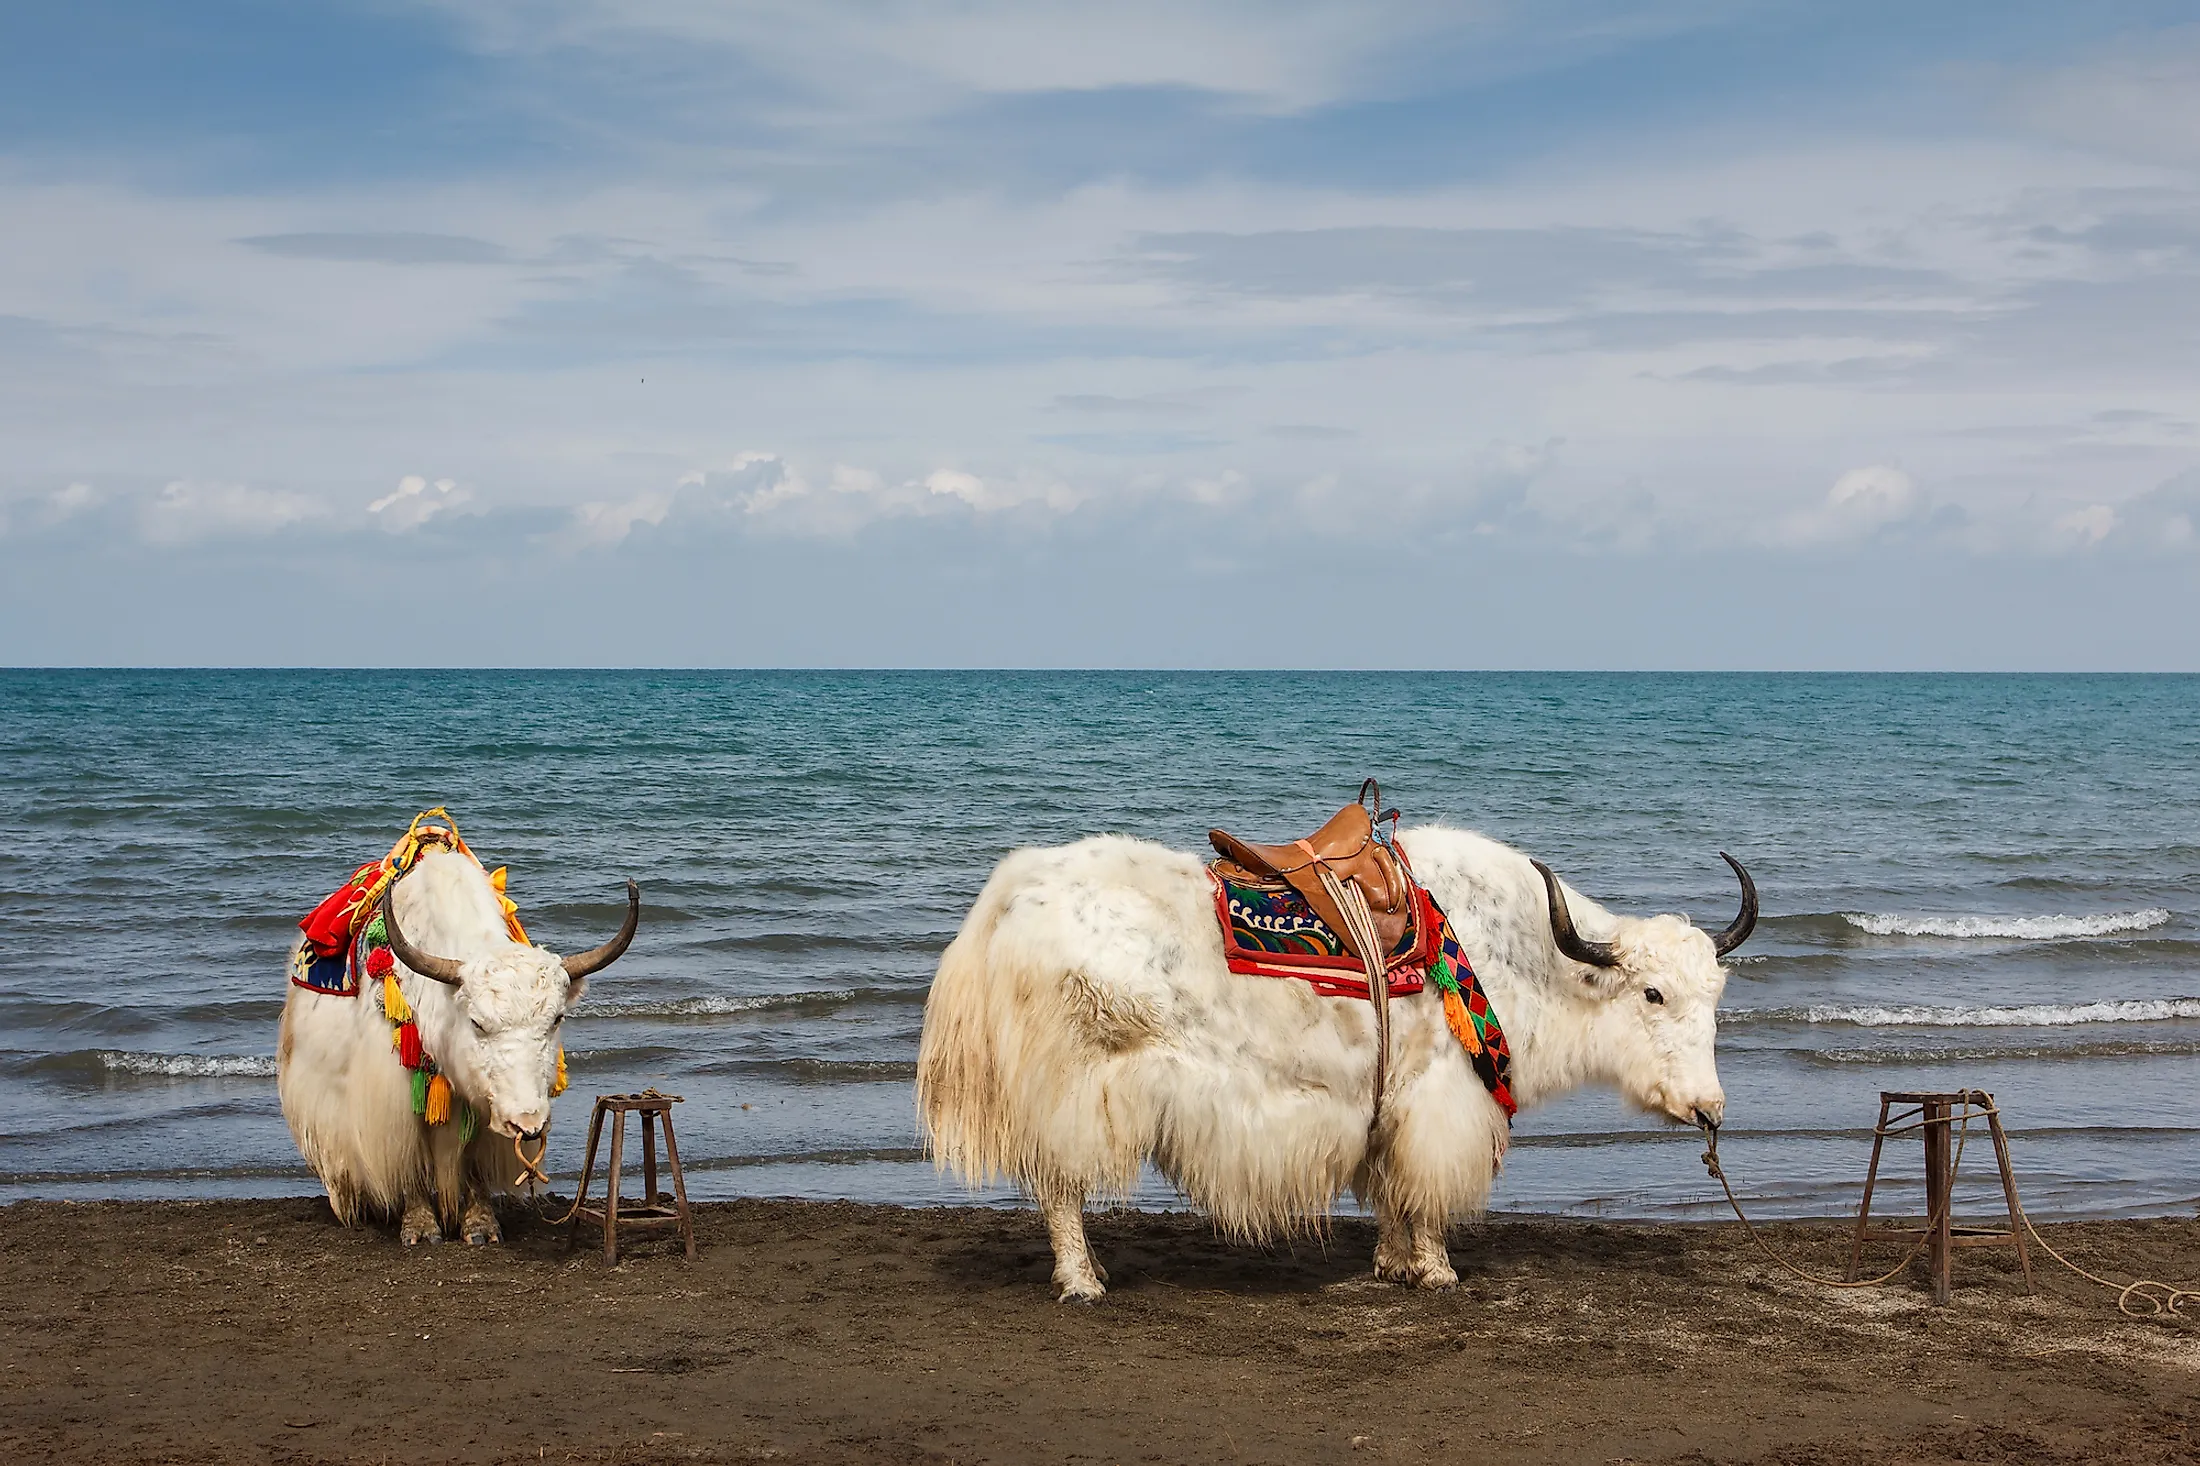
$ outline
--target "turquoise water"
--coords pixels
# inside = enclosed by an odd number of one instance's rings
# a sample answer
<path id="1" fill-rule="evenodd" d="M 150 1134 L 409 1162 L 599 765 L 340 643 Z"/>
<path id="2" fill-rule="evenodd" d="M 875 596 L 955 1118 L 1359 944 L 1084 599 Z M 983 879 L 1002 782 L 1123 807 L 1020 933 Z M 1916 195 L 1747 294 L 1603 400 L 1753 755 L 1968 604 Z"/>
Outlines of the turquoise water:
<path id="1" fill-rule="evenodd" d="M 2026 1195 L 2042 1213 L 2189 1212 L 2200 1188 L 2200 679 L 2186 677 L 1002 673 L 13 672 L 0 685 L 0 1197 L 303 1193 L 314 1189 L 280 1121 L 271 1058 L 293 923 L 358 862 L 381 854 L 419 808 L 447 803 L 484 859 L 504 864 L 533 935 L 557 949 L 594 944 L 617 925 L 622 876 L 645 887 L 643 935 L 568 1025 L 575 1084 L 551 1144 L 555 1167 L 577 1166 L 584 1095 L 654 1084 L 687 1097 L 678 1117 L 693 1192 L 936 1201 L 962 1197 L 921 1159 L 909 1088 L 924 990 L 938 953 L 1001 853 L 1116 830 L 1197 850 L 1210 823 L 1274 837 L 1314 827 L 1372 773 L 1408 817 L 1474 826 L 1527 848 L 1618 909 L 1725 923 L 1735 903 L 1722 847 L 1751 866 L 1768 916 L 1732 971 L 1720 1037 L 1732 1174 L 1770 1213 L 1828 1214 L 1852 1205 L 1880 1089 L 1988 1087 L 2008 1111 Z M 1692 1140 L 1591 1093 L 1524 1117 L 1496 1200 L 1508 1210 L 1709 1217 L 1720 1203 Z"/>

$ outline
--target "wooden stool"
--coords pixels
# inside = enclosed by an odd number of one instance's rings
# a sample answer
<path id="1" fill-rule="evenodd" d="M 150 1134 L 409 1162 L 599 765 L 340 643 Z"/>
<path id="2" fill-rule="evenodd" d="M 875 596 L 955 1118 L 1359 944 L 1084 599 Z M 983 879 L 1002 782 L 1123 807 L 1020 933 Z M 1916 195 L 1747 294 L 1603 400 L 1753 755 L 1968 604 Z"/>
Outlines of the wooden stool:
<path id="1" fill-rule="evenodd" d="M 2025 1225 L 2013 1177 L 2006 1135 L 1990 1092 L 1967 1090 L 1941 1093 L 1882 1092 L 1880 1115 L 1858 1215 L 1847 1279 L 1858 1279 L 1865 1240 L 1913 1240 L 1927 1234 L 1934 1303 L 1944 1305 L 1951 1301 L 1950 1252 L 1956 1247 L 2015 1246 L 2028 1293 L 2035 1291 L 2024 1233 Z M 1951 1132 L 1955 1123 L 1983 1114 L 1989 1124 L 2010 1219 L 2007 1230 L 1954 1225 L 1952 1218 Z M 1922 1130 L 1925 1150 L 1926 1227 L 1870 1229 L 1872 1199 L 1885 1138 Z M 1914 1107 L 1892 1116 L 1895 1107 Z"/>
<path id="2" fill-rule="evenodd" d="M 645 1230 L 676 1229 L 684 1241 L 687 1260 L 696 1258 L 696 1246 L 670 1111 L 683 1097 L 663 1095 L 653 1088 L 640 1093 L 600 1096 L 595 1100 L 581 1181 L 572 1212 L 573 1230 L 569 1235 L 568 1249 L 576 1245 L 581 1220 L 601 1221 L 605 1261 L 617 1265 L 620 1226 Z M 630 1111 L 641 1116 L 645 1201 L 622 1205 L 619 1198 L 625 1118 Z M 613 1115 L 605 1200 L 601 1207 L 587 1206 L 586 1199 L 606 1114 Z M 671 1199 L 658 1192 L 655 1127 L 661 1120 L 673 1188 Z"/>

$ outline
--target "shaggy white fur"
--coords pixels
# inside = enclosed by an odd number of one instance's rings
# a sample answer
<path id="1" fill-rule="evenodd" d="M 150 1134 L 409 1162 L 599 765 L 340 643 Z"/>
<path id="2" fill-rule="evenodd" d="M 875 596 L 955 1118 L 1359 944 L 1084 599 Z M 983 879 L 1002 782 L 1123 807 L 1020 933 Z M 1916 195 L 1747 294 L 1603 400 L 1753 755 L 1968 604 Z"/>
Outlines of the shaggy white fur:
<path id="1" fill-rule="evenodd" d="M 331 996 L 290 984 L 278 1041 L 278 1087 L 283 1112 L 303 1157 L 321 1178 L 337 1217 L 350 1226 L 367 1212 L 399 1216 L 405 1242 L 440 1241 L 445 1230 L 461 1228 L 468 1243 L 500 1240 L 491 1199 L 520 1173 L 513 1138 L 543 1131 L 550 1120 L 559 1023 L 587 985 L 567 975 L 557 954 L 511 941 L 497 897 L 480 865 L 454 852 L 433 851 L 392 888 L 402 933 L 419 950 L 461 960 L 461 985 L 454 987 L 396 967 L 424 1044 L 455 1091 L 484 1121 L 471 1145 L 462 1144 L 456 1122 L 429 1127 L 412 1111 L 410 1075 L 398 1062 L 377 982 L 355 997 Z"/>
<path id="2" fill-rule="evenodd" d="M 1209 884 L 1199 859 L 1148 842 L 1113 836 L 1012 853 L 1000 863 L 941 961 L 928 997 L 918 1063 L 917 1100 L 937 1163 L 975 1184 L 1009 1176 L 1039 1202 L 1055 1249 L 1055 1284 L 1063 1299 L 1097 1299 L 1105 1282 L 1086 1245 L 1081 1209 L 1088 1195 L 1127 1193 L 1147 1159 L 1233 1235 L 1253 1240 L 1319 1220 L 1349 1188 L 1376 1210 L 1378 1275 L 1433 1288 L 1456 1282 L 1443 1239 L 1449 1220 L 1483 1212 L 1505 1147 L 1509 1124 L 1445 1026 L 1437 989 L 1392 1003 L 1393 1055 L 1381 1124 L 1369 1133 L 1375 1023 L 1365 1000 L 1321 998 L 1305 983 L 1228 972 Z M 1678 917 L 1622 918 L 1566 888 L 1581 935 L 1616 945 L 1615 968 L 1586 967 L 1558 953 L 1541 879 L 1525 855 L 1473 832 L 1430 826 L 1402 832 L 1400 843 L 1451 922 L 1503 1025 L 1513 1053 L 1512 1090 L 1523 1108 L 1587 1083 L 1611 1084 L 1637 1106 L 1687 1123 L 1698 1110 L 1717 1122 L 1725 1101 L 1714 1064 L 1715 1010 L 1725 982 L 1710 936 Z"/>

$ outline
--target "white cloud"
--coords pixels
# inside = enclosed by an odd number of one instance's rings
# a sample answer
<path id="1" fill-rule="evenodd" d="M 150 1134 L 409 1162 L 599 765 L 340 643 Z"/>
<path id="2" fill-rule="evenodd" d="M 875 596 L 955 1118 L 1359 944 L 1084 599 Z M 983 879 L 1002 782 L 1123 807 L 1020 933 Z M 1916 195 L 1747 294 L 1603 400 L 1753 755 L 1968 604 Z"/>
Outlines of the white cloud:
<path id="1" fill-rule="evenodd" d="M 313 500 L 291 492 L 255 488 L 247 484 L 173 480 L 140 507 L 139 528 L 143 537 L 154 544 L 174 545 L 215 538 L 262 536 L 320 517 L 323 511 Z"/>
<path id="2" fill-rule="evenodd" d="M 2054 527 L 2058 533 L 2074 537 L 2088 544 L 2098 544 L 2117 528 L 2119 521 L 2117 513 L 2112 507 L 2104 504 L 2094 504 L 2067 514 L 2056 520 Z"/>
<path id="3" fill-rule="evenodd" d="M 91 485 L 81 482 L 72 482 L 63 488 L 54 492 L 49 499 L 49 514 L 56 521 L 68 519 L 96 508 L 102 501 L 102 496 Z"/>
<path id="4" fill-rule="evenodd" d="M 575 507 L 567 533 L 561 537 L 569 546 L 587 545 L 606 546 L 624 541 L 637 524 L 662 525 L 673 505 L 676 491 L 649 491 L 624 500 L 586 502 Z"/>
<path id="5" fill-rule="evenodd" d="M 395 491 L 370 503 L 366 508 L 388 532 L 400 533 L 416 529 L 439 513 L 470 501 L 471 493 L 451 479 L 439 478 L 431 483 L 422 476 L 408 475 L 400 479 Z"/>
<path id="6" fill-rule="evenodd" d="M 1875 526 L 1903 518 L 1912 512 L 1918 502 L 1915 486 L 1909 474 L 1892 465 L 1878 464 L 1850 470 L 1839 477 L 1828 492 L 1826 502 L 1835 514 L 1852 523 Z"/>

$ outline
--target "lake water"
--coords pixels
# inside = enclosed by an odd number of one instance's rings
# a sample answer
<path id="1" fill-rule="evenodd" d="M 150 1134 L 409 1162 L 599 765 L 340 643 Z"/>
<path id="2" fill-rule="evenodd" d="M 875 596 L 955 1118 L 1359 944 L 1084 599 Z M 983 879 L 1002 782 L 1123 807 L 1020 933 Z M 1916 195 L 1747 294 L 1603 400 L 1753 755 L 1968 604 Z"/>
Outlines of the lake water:
<path id="1" fill-rule="evenodd" d="M 577 1168 L 587 1094 L 655 1085 L 686 1097 L 677 1116 L 692 1194 L 960 1200 L 920 1154 L 910 1077 L 932 965 L 995 862 L 1009 848 L 1114 830 L 1199 850 L 1210 823 L 1270 839 L 1311 828 L 1375 774 L 1407 818 L 1474 826 L 1537 854 L 1619 911 L 1680 910 L 1723 926 L 1736 902 L 1722 847 L 1751 866 L 1767 917 L 1735 963 L 1720 1027 L 1730 1173 L 1768 1214 L 1831 1215 L 1853 1206 L 1880 1089 L 1990 1088 L 2007 1112 L 2026 1198 L 2042 1215 L 2189 1213 L 2200 1190 L 2200 685 L 2189 677 L 1410 674 L 0 671 L 0 1198 L 311 1193 L 277 1108 L 272 1055 L 294 922 L 361 861 L 381 855 L 420 808 L 445 803 L 485 861 L 505 864 L 532 936 L 556 949 L 593 945 L 615 929 L 627 874 L 646 891 L 642 936 L 567 1025 L 574 1085 L 551 1141 L 554 1170 Z M 1694 1139 L 1589 1093 L 1522 1117 L 1496 1205 L 1511 1210 L 1677 1218 L 1720 1214 Z M 1992 1175 L 1982 1144 L 1964 1174 Z M 1915 1143 L 1890 1163 L 1914 1178 Z"/>

